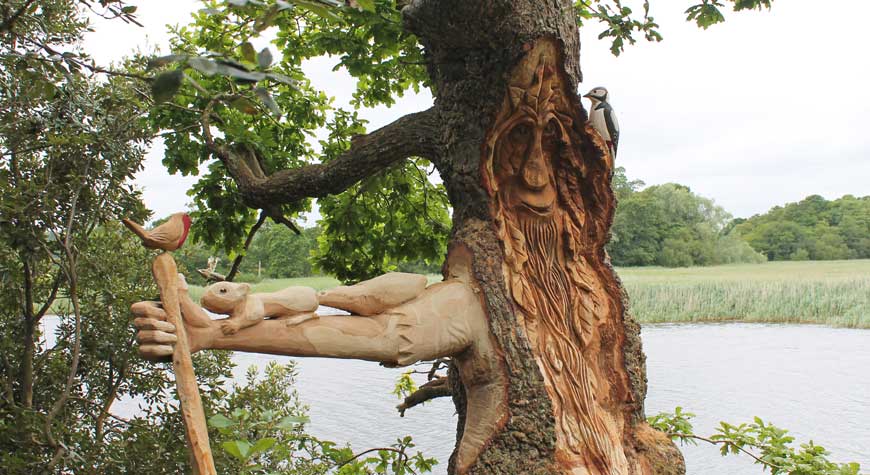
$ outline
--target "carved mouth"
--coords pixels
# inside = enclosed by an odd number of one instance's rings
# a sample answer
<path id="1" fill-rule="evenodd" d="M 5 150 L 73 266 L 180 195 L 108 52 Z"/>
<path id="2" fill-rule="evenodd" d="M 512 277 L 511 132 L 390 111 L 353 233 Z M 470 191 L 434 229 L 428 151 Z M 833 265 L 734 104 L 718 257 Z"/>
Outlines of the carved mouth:
<path id="1" fill-rule="evenodd" d="M 528 210 L 536 214 L 541 215 L 549 215 L 552 211 L 554 207 L 554 201 L 546 205 L 534 205 L 530 203 L 523 201 L 522 204 Z"/>
<path id="2" fill-rule="evenodd" d="M 524 187 L 519 189 L 515 189 L 515 198 L 516 202 L 531 211 L 537 214 L 548 214 L 553 210 L 556 199 L 556 193 L 551 186 L 546 186 L 540 190 L 530 190 Z"/>

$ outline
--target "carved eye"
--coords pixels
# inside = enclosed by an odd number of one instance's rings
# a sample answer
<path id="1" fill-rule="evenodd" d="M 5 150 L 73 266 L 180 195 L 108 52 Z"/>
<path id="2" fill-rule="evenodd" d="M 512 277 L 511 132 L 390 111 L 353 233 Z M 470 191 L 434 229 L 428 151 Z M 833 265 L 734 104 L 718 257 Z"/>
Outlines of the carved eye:
<path id="1" fill-rule="evenodd" d="M 544 131 L 544 136 L 554 137 L 558 138 L 560 134 L 559 127 L 555 120 L 550 120 L 547 125 Z"/>
<path id="2" fill-rule="evenodd" d="M 511 141 L 516 144 L 520 144 L 524 145 L 528 143 L 532 136 L 533 132 L 531 125 L 526 123 L 521 123 L 516 126 L 511 130 L 510 135 Z"/>

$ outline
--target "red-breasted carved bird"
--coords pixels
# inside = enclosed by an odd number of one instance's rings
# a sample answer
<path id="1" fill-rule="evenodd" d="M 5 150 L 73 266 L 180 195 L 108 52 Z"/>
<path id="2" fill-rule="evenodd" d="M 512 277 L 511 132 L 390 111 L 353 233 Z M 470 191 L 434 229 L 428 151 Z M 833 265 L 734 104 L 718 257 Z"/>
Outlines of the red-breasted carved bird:
<path id="1" fill-rule="evenodd" d="M 166 251 L 173 251 L 181 247 L 188 235 L 191 223 L 191 220 L 188 214 L 182 212 L 173 214 L 166 222 L 149 231 L 145 229 L 140 225 L 128 219 L 122 219 L 124 225 L 141 238 L 145 247 L 151 249 L 160 249 Z"/>

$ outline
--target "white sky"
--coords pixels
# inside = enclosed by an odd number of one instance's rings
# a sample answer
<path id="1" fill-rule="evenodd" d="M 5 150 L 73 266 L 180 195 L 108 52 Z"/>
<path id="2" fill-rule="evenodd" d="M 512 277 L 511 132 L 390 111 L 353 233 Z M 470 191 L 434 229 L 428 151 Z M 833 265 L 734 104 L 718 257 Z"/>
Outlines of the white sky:
<path id="1" fill-rule="evenodd" d="M 625 166 L 630 177 L 644 180 L 648 184 L 676 182 L 690 186 L 695 192 L 711 198 L 734 215 L 746 217 L 815 193 L 831 199 L 847 194 L 870 195 L 870 72 L 866 20 L 870 15 L 868 0 L 777 0 L 772 11 L 729 14 L 727 22 L 704 31 L 684 21 L 683 11 L 692 0 L 653 0 L 653 12 L 666 39 L 661 43 L 649 44 L 641 40 L 617 59 L 609 53 L 609 43 L 595 39 L 602 28 L 595 23 L 583 29 L 581 63 L 585 75 L 584 91 L 600 84 L 609 88 L 622 127 L 617 165 Z M 194 0 L 145 0 L 129 2 L 139 6 L 138 17 L 145 30 L 115 22 L 95 22 L 96 32 L 87 36 L 85 47 L 101 64 L 116 60 L 141 45 L 166 46 L 166 24 L 185 24 L 190 13 L 201 6 Z M 164 149 L 158 143 L 150 153 L 136 183 L 144 190 L 145 203 L 159 217 L 182 209 L 190 201 L 186 193 L 196 177 L 169 176 L 161 163 Z M 316 85 L 335 97 L 337 105 L 347 106 L 354 84 L 349 76 L 330 71 L 335 62 L 325 58 L 310 62 L 305 69 Z M 431 96 L 426 92 L 416 95 L 409 93 L 392 108 L 380 107 L 360 114 L 370 121 L 370 130 L 431 105 Z"/>

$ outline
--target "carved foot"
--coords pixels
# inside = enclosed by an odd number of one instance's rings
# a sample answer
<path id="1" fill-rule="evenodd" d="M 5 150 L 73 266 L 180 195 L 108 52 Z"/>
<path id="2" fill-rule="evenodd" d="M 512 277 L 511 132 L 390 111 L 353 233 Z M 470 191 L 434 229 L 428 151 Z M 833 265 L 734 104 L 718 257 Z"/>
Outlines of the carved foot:
<path id="1" fill-rule="evenodd" d="M 220 325 L 221 326 L 221 330 L 223 334 L 228 336 L 233 335 L 238 332 L 241 327 L 240 323 L 227 318 L 226 320 L 222 321 Z"/>

